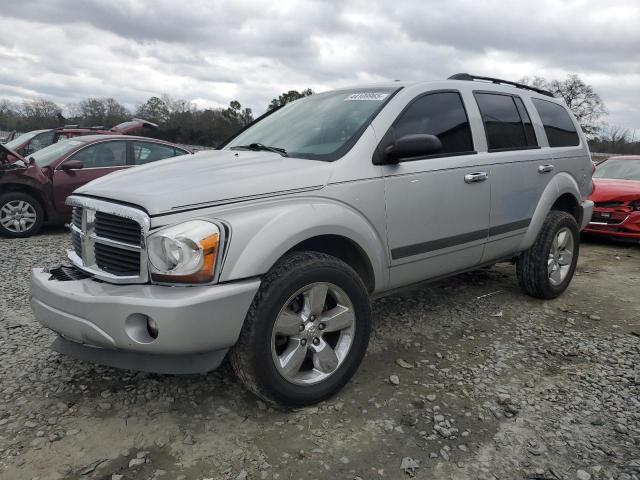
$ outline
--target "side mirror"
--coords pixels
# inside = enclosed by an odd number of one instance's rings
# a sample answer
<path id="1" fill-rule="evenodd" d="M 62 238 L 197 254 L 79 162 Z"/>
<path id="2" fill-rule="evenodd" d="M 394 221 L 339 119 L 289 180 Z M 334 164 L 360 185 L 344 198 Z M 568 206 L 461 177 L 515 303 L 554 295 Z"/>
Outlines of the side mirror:
<path id="1" fill-rule="evenodd" d="M 438 153 L 442 150 L 442 144 L 438 137 L 434 135 L 424 134 L 409 134 L 401 137 L 385 148 L 384 153 L 385 163 L 398 163 L 401 159 L 406 158 L 425 156 Z"/>
<path id="2" fill-rule="evenodd" d="M 83 162 L 80 160 L 68 160 L 61 165 L 61 169 L 65 171 L 82 169 L 84 166 Z"/>

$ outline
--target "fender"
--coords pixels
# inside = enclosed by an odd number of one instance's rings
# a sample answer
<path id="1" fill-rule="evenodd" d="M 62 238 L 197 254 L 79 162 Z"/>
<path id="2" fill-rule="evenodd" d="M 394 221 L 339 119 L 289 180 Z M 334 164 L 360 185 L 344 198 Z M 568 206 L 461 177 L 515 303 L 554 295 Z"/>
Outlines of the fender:
<path id="1" fill-rule="evenodd" d="M 221 272 L 220 281 L 229 281 L 257 276 L 266 273 L 282 255 L 301 242 L 322 235 L 336 235 L 344 237 L 356 244 L 367 256 L 372 267 L 375 280 L 374 292 L 384 289 L 387 283 L 387 269 L 388 257 L 384 241 L 374 227 L 361 213 L 346 205 L 331 199 L 314 197 L 310 198 L 296 197 L 296 198 L 271 202 L 259 207 L 243 208 L 216 216 L 231 225 L 231 235 Z"/>
<path id="2" fill-rule="evenodd" d="M 582 197 L 577 183 L 571 175 L 565 172 L 560 172 L 552 178 L 543 192 L 538 203 L 527 231 L 520 244 L 519 251 L 524 251 L 531 247 L 535 241 L 541 228 L 553 205 L 560 196 L 568 193 L 574 197 L 579 206 L 582 202 Z M 580 226 L 579 218 L 578 222 Z"/>
<path id="3" fill-rule="evenodd" d="M 3 176 L 0 175 L 0 194 L 7 191 L 18 190 L 25 191 L 28 193 L 34 193 L 36 197 L 40 201 L 45 212 L 45 219 L 49 220 L 58 216 L 51 200 L 51 185 L 43 181 L 37 180 L 29 176 L 18 174 L 14 172 L 10 172 Z"/>

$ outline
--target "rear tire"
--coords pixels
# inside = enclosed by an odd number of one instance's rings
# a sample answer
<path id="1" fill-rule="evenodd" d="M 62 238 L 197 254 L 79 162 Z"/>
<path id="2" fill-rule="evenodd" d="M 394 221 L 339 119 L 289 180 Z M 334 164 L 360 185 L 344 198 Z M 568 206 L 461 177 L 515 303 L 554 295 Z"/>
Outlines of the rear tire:
<path id="1" fill-rule="evenodd" d="M 44 211 L 40 202 L 31 195 L 18 191 L 12 191 L 0 195 L 0 234 L 8 237 L 19 238 L 28 237 L 38 232 L 42 225 L 44 218 Z"/>
<path id="2" fill-rule="evenodd" d="M 574 274 L 579 254 L 579 230 L 575 218 L 567 212 L 552 210 L 547 217 L 534 244 L 517 258 L 516 268 L 519 285 L 524 292 L 533 297 L 545 299 L 553 299 L 562 294 L 568 286 Z"/>
<path id="3" fill-rule="evenodd" d="M 371 326 L 371 309 L 368 293 L 363 281 L 351 267 L 337 258 L 319 252 L 293 252 L 283 257 L 264 277 L 247 315 L 238 341 L 230 353 L 230 362 L 236 374 L 248 389 L 266 401 L 291 406 L 302 406 L 316 403 L 326 399 L 342 388 L 354 374 L 362 360 L 368 344 Z"/>

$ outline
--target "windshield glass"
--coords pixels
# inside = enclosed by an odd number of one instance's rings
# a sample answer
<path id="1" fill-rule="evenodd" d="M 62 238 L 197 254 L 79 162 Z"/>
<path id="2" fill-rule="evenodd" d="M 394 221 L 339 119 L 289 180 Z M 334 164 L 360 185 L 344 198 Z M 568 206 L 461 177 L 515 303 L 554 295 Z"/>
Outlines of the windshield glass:
<path id="1" fill-rule="evenodd" d="M 29 158 L 33 158 L 38 166 L 43 167 L 49 165 L 64 155 L 85 142 L 75 139 L 58 142 L 42 149 L 29 156 Z"/>
<path id="2" fill-rule="evenodd" d="M 291 157 L 325 160 L 334 160 L 345 154 L 396 90 L 391 88 L 347 90 L 318 94 L 303 98 L 289 104 L 261 120 L 240 134 L 224 148 L 231 149 L 256 144 L 285 150 L 287 155 Z"/>
<path id="3" fill-rule="evenodd" d="M 593 176 L 595 178 L 613 179 L 632 180 L 640 180 L 640 160 L 624 159 L 610 159 L 598 166 Z"/>
<path id="4" fill-rule="evenodd" d="M 4 144 L 10 149 L 15 150 L 23 144 L 38 134 L 43 132 L 43 130 L 36 130 L 38 131 L 33 131 L 22 134 L 14 139 Z"/>

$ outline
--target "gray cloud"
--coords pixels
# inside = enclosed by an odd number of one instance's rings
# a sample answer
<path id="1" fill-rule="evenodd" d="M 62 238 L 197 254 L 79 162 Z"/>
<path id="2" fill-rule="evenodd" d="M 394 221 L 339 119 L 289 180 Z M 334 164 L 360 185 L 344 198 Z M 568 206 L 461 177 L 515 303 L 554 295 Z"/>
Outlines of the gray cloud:
<path id="1" fill-rule="evenodd" d="M 385 2 L 381 0 L 299 1 L 216 0 L 178 3 L 166 0 L 122 0 L 118 2 L 57 0 L 23 0 L 5 5 L 0 13 L 0 96 L 17 100 L 42 96 L 64 103 L 73 103 L 87 96 L 112 96 L 132 107 L 159 93 L 167 93 L 205 105 L 226 105 L 233 98 L 261 113 L 271 98 L 288 89 L 310 87 L 319 91 L 349 84 L 395 79 L 430 80 L 443 78 L 460 71 L 518 79 L 526 75 L 559 78 L 577 72 L 601 94 L 610 111 L 609 123 L 640 129 L 640 53 L 639 4 L 634 0 L 582 0 L 498 1 L 448 0 Z"/>

